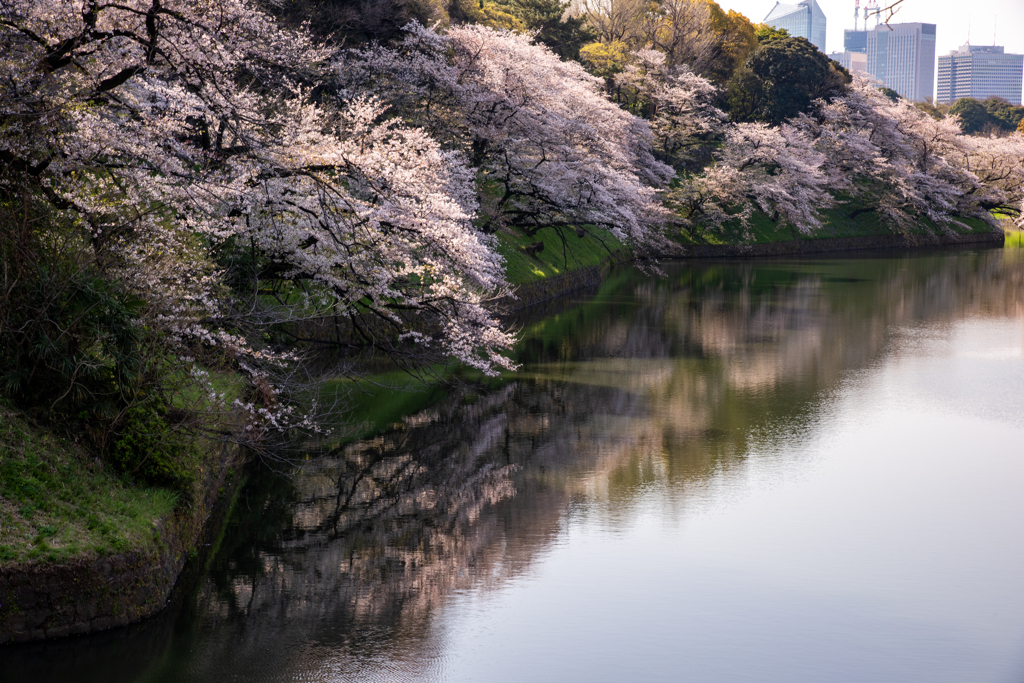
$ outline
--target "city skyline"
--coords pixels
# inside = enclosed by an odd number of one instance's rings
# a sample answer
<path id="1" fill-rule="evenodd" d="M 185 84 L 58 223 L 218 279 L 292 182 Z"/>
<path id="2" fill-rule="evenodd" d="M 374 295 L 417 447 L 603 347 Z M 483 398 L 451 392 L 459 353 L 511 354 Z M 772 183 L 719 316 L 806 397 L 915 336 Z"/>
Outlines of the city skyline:
<path id="1" fill-rule="evenodd" d="M 936 24 L 938 28 L 936 51 L 939 55 L 946 54 L 967 43 L 970 23 L 970 43 L 977 45 L 992 45 L 994 28 L 996 44 L 1005 46 L 1007 52 L 1024 53 L 1024 4 L 1017 0 L 975 0 L 969 10 L 958 10 L 956 5 L 925 0 L 906 0 L 892 20 L 893 24 L 919 22 Z M 827 18 L 827 53 L 843 51 L 843 30 L 853 28 L 854 0 L 816 0 Z M 775 4 L 775 0 L 717 0 L 722 9 L 740 12 L 756 23 L 762 22 Z M 862 8 L 867 0 L 861 0 Z"/>

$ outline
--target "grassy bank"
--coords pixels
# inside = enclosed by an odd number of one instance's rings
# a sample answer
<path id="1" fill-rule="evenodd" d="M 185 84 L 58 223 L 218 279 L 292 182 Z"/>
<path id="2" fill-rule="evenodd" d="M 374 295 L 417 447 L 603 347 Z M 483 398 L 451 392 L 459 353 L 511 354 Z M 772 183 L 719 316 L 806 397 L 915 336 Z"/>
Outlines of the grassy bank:
<path id="1" fill-rule="evenodd" d="M 624 253 L 624 245 L 608 232 L 594 229 L 582 237 L 571 231 L 558 232 L 553 229 L 542 229 L 533 236 L 529 236 L 514 232 L 500 232 L 498 250 L 506 261 L 506 277 L 513 286 L 528 284 L 576 270 L 599 265 L 613 254 Z M 530 253 L 526 248 L 540 244 L 543 248 L 535 253 Z"/>
<path id="2" fill-rule="evenodd" d="M 0 565 L 33 561 L 62 562 L 75 558 L 97 557 L 133 549 L 144 550 L 157 542 L 154 523 L 172 513 L 178 500 L 174 493 L 165 489 L 133 487 L 115 474 L 79 445 L 36 426 L 11 408 L 0 404 Z"/>
<path id="3" fill-rule="evenodd" d="M 576 270 L 600 265 L 610 258 L 626 256 L 625 246 L 604 230 L 593 230 L 582 238 L 572 231 L 557 231 L 545 228 L 531 236 L 512 231 L 499 232 L 499 251 L 506 261 L 507 280 L 514 286 L 529 285 Z M 755 211 L 748 227 L 735 220 L 719 230 L 692 231 L 680 229 L 669 233 L 668 237 L 682 246 L 771 244 L 775 243 L 845 238 L 888 236 L 897 232 L 878 212 L 857 203 L 840 201 L 839 206 L 822 211 L 823 227 L 809 234 L 798 234 L 791 225 L 772 220 L 765 212 Z M 962 235 L 992 232 L 989 222 L 976 218 L 962 218 L 963 226 L 940 227 L 929 219 L 923 219 L 902 233 L 911 236 L 945 235 L 949 230 Z"/>
<path id="4" fill-rule="evenodd" d="M 809 234 L 797 234 L 791 226 L 771 220 L 771 216 L 756 210 L 747 229 L 737 220 L 727 225 L 720 231 L 709 231 L 693 234 L 687 231 L 680 231 L 669 236 L 684 246 L 700 244 L 718 245 L 763 244 L 808 240 L 894 235 L 894 229 L 875 211 L 856 213 L 860 207 L 849 205 L 842 205 L 822 212 L 823 227 Z M 960 220 L 966 227 L 954 226 L 950 228 L 957 234 L 989 233 L 992 229 L 985 220 L 974 218 L 965 218 Z M 911 235 L 943 235 L 945 231 L 929 219 L 923 218 L 905 233 Z"/>

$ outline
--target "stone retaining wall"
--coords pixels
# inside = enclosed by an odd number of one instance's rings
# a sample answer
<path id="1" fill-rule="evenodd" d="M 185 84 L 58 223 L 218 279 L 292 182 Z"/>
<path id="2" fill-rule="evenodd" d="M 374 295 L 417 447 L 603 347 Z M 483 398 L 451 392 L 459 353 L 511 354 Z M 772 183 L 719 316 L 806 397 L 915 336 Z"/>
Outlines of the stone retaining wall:
<path id="1" fill-rule="evenodd" d="M 886 235 L 840 238 L 816 239 L 745 245 L 700 245 L 681 247 L 681 252 L 663 255 L 667 258 L 703 258 L 780 256 L 802 254 L 835 253 L 851 251 L 929 248 L 972 245 L 1000 247 L 1006 238 L 1000 229 L 992 232 L 961 235 Z"/>
<path id="2" fill-rule="evenodd" d="M 37 563 L 0 568 L 0 643 L 32 641 L 100 631 L 140 620 L 163 609 L 185 563 L 201 536 L 205 522 L 217 500 L 230 468 L 239 458 L 238 447 L 223 446 L 211 457 L 201 499 L 187 509 L 180 509 L 169 519 L 157 526 L 158 541 L 150 552 L 133 552 L 61 564 Z"/>

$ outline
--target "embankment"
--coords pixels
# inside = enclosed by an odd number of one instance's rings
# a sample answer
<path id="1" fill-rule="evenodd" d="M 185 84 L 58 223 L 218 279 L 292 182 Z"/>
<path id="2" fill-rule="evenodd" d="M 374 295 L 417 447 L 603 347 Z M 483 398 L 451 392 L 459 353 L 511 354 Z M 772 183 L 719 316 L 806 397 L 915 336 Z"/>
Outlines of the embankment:
<path id="1" fill-rule="evenodd" d="M 138 621 L 163 609 L 185 564 L 202 536 L 205 524 L 226 483 L 230 472 L 241 458 L 237 446 L 220 446 L 209 451 L 199 495 L 188 505 L 179 506 L 171 515 L 154 523 L 153 542 L 140 549 L 92 558 L 76 558 L 63 562 L 29 562 L 0 566 L 0 643 L 32 641 L 100 631 Z"/>

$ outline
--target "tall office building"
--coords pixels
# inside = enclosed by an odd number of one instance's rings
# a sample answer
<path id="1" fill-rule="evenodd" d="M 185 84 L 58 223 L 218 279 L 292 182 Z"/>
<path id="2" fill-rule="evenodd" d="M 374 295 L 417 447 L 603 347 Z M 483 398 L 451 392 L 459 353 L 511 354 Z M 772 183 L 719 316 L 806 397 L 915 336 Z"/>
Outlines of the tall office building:
<path id="1" fill-rule="evenodd" d="M 785 4 L 778 2 L 765 19 L 763 23 L 778 28 L 787 30 L 791 36 L 806 38 L 822 52 L 826 53 L 826 18 L 816 0 L 802 0 L 795 4 Z"/>
<path id="2" fill-rule="evenodd" d="M 867 74 L 867 30 L 844 30 L 844 52 L 834 53 L 828 56 L 852 73 Z"/>
<path id="3" fill-rule="evenodd" d="M 1003 46 L 980 46 L 966 45 L 948 54 L 939 57 L 937 102 L 950 104 L 961 98 L 969 97 L 981 100 L 993 96 L 1002 98 L 1017 106 L 1022 104 L 1022 82 L 1024 78 L 1024 55 L 1005 53 Z"/>
<path id="4" fill-rule="evenodd" d="M 846 52 L 859 53 L 867 53 L 867 30 L 850 30 L 848 29 L 844 31 L 844 49 Z"/>
<path id="5" fill-rule="evenodd" d="M 915 101 L 921 101 L 934 96 L 936 43 L 936 28 L 935 24 L 913 23 L 881 25 L 867 32 L 867 71 L 889 88 L 893 89 L 903 97 Z"/>

